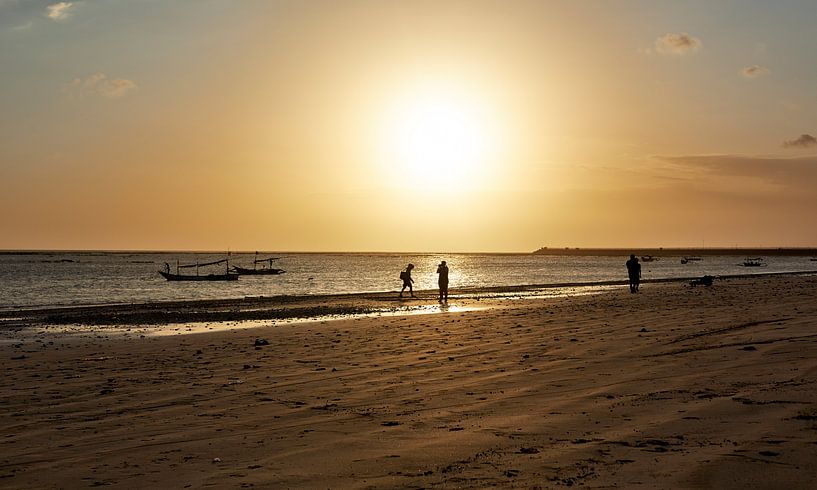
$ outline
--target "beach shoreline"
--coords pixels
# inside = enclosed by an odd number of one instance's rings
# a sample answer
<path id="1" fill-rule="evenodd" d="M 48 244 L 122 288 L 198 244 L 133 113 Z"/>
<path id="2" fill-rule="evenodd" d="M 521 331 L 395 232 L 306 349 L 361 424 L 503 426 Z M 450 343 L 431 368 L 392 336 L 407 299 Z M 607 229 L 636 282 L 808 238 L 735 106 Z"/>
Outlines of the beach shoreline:
<path id="1" fill-rule="evenodd" d="M 0 344 L 4 370 L 0 422 L 0 488 L 111 487 L 276 487 L 387 488 L 508 486 L 512 487 L 665 488 L 808 488 L 817 475 L 817 276 L 793 274 L 720 279 L 712 287 L 693 287 L 681 281 L 648 284 L 636 295 L 621 286 L 590 295 L 532 297 L 522 301 L 512 294 L 478 300 L 480 309 L 444 311 L 429 315 L 348 316 L 337 319 L 261 325 L 251 329 L 228 329 L 193 335 L 108 335 L 102 327 L 95 334 L 75 337 L 39 330 L 34 338 Z M 465 308 L 477 299 L 451 299 L 452 306 Z"/>
<path id="2" fill-rule="evenodd" d="M 215 299 L 163 301 L 85 305 L 10 308 L 0 311 L 0 335 L 4 331 L 19 331 L 31 326 L 70 325 L 91 327 L 116 326 L 157 326 L 185 323 L 262 321 L 267 320 L 316 320 L 363 316 L 375 314 L 405 314 L 437 304 L 437 290 L 416 290 L 416 297 L 400 296 L 398 291 L 364 292 L 333 294 L 260 296 Z M 470 304 L 481 301 L 489 302 L 506 299 L 526 299 L 583 294 L 594 294 L 627 284 L 626 279 L 588 282 L 571 282 L 509 286 L 462 288 L 450 288 L 450 299 L 460 304 Z M 817 271 L 803 271 L 718 275 L 714 281 L 777 276 L 804 276 L 817 275 Z M 700 276 L 674 278 L 643 279 L 641 284 L 688 283 Z"/>

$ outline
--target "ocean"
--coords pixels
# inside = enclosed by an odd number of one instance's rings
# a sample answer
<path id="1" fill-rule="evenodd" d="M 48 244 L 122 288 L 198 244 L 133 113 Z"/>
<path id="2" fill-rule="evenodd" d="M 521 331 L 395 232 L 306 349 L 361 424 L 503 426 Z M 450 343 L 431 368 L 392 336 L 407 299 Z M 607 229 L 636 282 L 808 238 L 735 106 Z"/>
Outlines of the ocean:
<path id="1" fill-rule="evenodd" d="M 497 254 L 269 253 L 280 258 L 273 266 L 286 270 L 285 274 L 270 276 L 242 276 L 239 281 L 219 282 L 168 282 L 157 273 L 167 261 L 175 271 L 175 263 L 204 263 L 225 258 L 226 254 L 210 253 L 40 252 L 0 252 L 0 310 L 62 306 L 141 303 L 159 301 L 240 298 L 251 296 L 301 295 L 399 291 L 401 284 L 399 273 L 409 262 L 414 264 L 415 289 L 436 289 L 436 265 L 446 259 L 450 268 L 450 285 L 451 289 L 527 285 L 593 284 L 626 279 L 625 257 L 560 256 L 525 254 Z M 744 267 L 740 256 L 706 256 L 700 261 L 682 264 L 679 257 L 661 257 L 658 261 L 641 263 L 643 279 L 695 278 L 707 274 L 716 276 L 752 273 L 797 272 L 817 269 L 817 263 L 806 257 L 785 256 L 765 258 L 765 267 Z M 254 254 L 231 253 L 230 264 L 251 267 Z M 224 272 L 225 265 L 202 268 L 201 273 Z M 195 269 L 186 269 L 184 273 L 194 273 Z"/>

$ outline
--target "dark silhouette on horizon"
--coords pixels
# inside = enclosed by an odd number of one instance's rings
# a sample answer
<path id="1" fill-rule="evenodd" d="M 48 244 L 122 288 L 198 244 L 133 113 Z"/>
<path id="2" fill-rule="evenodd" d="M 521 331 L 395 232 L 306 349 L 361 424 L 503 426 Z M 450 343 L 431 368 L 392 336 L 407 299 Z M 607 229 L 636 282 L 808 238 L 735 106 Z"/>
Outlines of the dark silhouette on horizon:
<path id="1" fill-rule="evenodd" d="M 629 280 L 630 293 L 635 293 L 638 291 L 641 275 L 641 266 L 638 259 L 634 254 L 630 254 L 630 258 L 626 263 Z"/>

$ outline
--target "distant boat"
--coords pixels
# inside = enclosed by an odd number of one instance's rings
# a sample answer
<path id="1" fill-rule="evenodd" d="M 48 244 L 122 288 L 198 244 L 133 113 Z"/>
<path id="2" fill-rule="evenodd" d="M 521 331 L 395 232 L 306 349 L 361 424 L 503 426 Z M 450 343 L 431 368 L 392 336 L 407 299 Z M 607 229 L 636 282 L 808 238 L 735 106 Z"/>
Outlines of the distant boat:
<path id="1" fill-rule="evenodd" d="M 160 275 L 169 281 L 231 281 L 238 280 L 239 275 L 229 271 L 229 259 L 222 259 L 222 260 L 211 262 L 180 265 L 177 260 L 175 273 L 170 272 L 170 265 L 165 262 L 165 270 L 158 271 Z M 203 274 L 199 274 L 199 268 L 209 266 L 220 264 L 224 262 L 227 266 L 227 271 L 222 274 L 215 273 Z M 196 267 L 196 274 L 181 274 L 179 269 L 190 268 Z"/>
<path id="2" fill-rule="evenodd" d="M 702 261 L 701 257 L 693 256 L 686 256 L 681 259 L 681 264 L 687 264 L 688 262 L 697 261 Z"/>
<path id="3" fill-rule="evenodd" d="M 764 263 L 762 258 L 758 257 L 756 258 L 748 258 L 744 260 L 743 265 L 743 266 L 750 267 L 759 267 L 766 266 L 766 264 Z"/>
<path id="4" fill-rule="evenodd" d="M 273 268 L 272 265 L 273 261 L 280 259 L 280 257 L 271 257 L 262 259 L 258 259 L 257 251 L 253 263 L 253 269 L 235 266 L 230 271 L 238 275 L 278 275 L 286 272 L 285 270 L 278 268 Z M 259 269 L 258 264 L 267 264 Z"/>
<path id="5" fill-rule="evenodd" d="M 642 256 L 641 259 L 644 262 L 651 262 L 660 260 L 660 258 L 651 256 L 652 255 L 645 255 L 647 256 Z"/>

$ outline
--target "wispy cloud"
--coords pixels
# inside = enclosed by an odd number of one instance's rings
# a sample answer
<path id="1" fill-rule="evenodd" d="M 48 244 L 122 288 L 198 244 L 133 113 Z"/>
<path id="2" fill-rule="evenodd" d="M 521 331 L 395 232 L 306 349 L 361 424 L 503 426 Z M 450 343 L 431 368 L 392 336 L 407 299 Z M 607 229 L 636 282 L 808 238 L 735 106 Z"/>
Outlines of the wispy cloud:
<path id="1" fill-rule="evenodd" d="M 817 146 L 817 139 L 813 135 L 807 134 L 803 134 L 798 137 L 790 140 L 783 141 L 783 147 L 788 148 L 807 148 Z"/>
<path id="2" fill-rule="evenodd" d="M 724 177 L 726 182 L 741 183 L 746 183 L 736 179 L 752 179 L 785 189 L 807 191 L 811 193 L 817 182 L 817 157 L 813 156 L 792 158 L 743 155 L 716 154 L 712 155 L 664 156 L 658 158 L 663 161 L 674 165 L 680 170 L 703 172 L 710 177 Z M 704 175 L 696 174 L 695 179 L 696 185 L 703 183 Z"/>
<path id="3" fill-rule="evenodd" d="M 55 21 L 61 21 L 66 19 L 71 16 L 71 11 L 74 7 L 76 3 L 63 1 L 46 6 L 46 16 L 51 19 Z"/>
<path id="4" fill-rule="evenodd" d="M 29 21 L 12 27 L 11 26 L 11 31 L 19 32 L 20 31 L 24 31 L 29 29 L 33 26 L 33 22 Z"/>
<path id="5" fill-rule="evenodd" d="M 669 33 L 655 40 L 654 47 L 657 52 L 663 54 L 680 55 L 684 55 L 695 52 L 701 49 L 703 45 L 702 41 L 698 38 L 684 32 L 680 33 Z"/>
<path id="6" fill-rule="evenodd" d="M 742 75 L 747 78 L 756 78 L 770 73 L 770 71 L 767 67 L 755 64 L 750 66 L 744 67 L 741 71 Z"/>
<path id="7" fill-rule="evenodd" d="M 103 73 L 99 72 L 91 75 L 85 78 L 76 78 L 68 85 L 67 90 L 72 96 L 81 97 L 96 95 L 106 98 L 113 99 L 120 98 L 137 89 L 138 85 L 133 81 L 126 79 L 110 79 Z"/>

